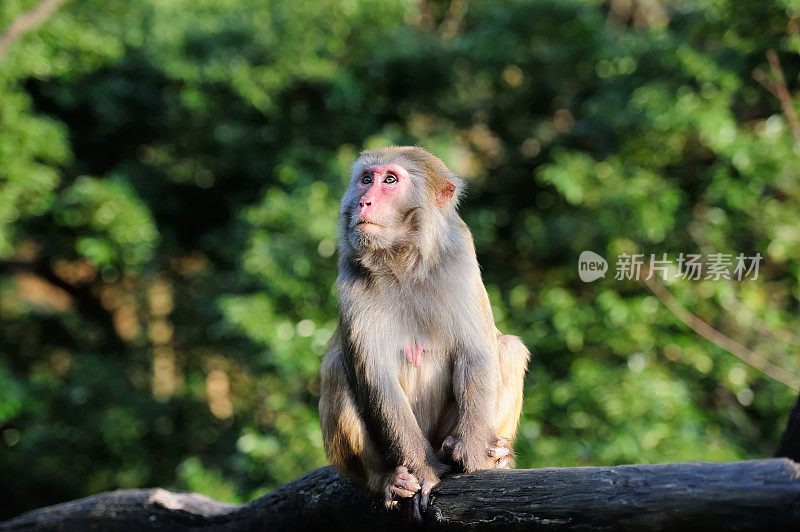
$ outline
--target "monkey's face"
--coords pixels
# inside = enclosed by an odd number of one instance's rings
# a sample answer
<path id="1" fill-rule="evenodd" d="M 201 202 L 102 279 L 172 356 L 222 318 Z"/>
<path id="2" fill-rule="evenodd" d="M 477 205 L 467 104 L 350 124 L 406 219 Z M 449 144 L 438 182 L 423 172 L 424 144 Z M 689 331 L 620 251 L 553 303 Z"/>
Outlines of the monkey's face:
<path id="1" fill-rule="evenodd" d="M 389 163 L 368 162 L 354 166 L 353 180 L 349 190 L 348 232 L 352 244 L 357 248 L 362 246 L 374 249 L 388 248 L 401 242 L 409 236 L 414 230 L 412 215 L 420 206 L 414 168 L 395 162 Z"/>
<path id="2" fill-rule="evenodd" d="M 393 253 L 411 248 L 424 253 L 431 253 L 446 232 L 447 221 L 455 212 L 456 183 L 462 183 L 460 179 L 452 173 L 440 159 L 421 148 L 410 146 L 392 146 L 375 150 L 363 152 L 354 164 L 350 184 L 342 199 L 340 217 L 343 251 L 389 251 Z"/>

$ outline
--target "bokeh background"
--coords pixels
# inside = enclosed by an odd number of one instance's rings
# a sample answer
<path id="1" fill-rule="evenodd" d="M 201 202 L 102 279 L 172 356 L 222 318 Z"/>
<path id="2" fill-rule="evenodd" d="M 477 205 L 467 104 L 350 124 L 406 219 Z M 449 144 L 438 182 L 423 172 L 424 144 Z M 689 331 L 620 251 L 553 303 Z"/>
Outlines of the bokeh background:
<path id="1" fill-rule="evenodd" d="M 2 0 L 0 18 L 0 517 L 115 488 L 158 486 L 200 492 L 224 501 L 247 501 L 325 462 L 317 414 L 318 364 L 336 321 L 336 212 L 350 164 L 360 149 L 397 143 L 427 146 L 470 182 L 461 213 L 471 227 L 498 325 L 522 337 L 533 351 L 517 448 L 521 467 L 591 465 L 690 460 L 735 460 L 771 455 L 799 385 L 800 136 L 795 107 L 800 89 L 800 2 L 792 0 L 628 0 L 444 1 L 346 0 L 54 0 L 25 33 L 12 31 L 41 0 Z M 641 281 L 607 278 L 586 284 L 577 277 L 577 256 L 588 248 L 612 260 L 621 253 L 762 253 L 757 281 L 674 280 L 657 285 L 675 296 L 670 309 Z M 737 343 L 739 357 L 696 334 L 679 319 L 686 310 L 713 328 L 714 334 Z"/>

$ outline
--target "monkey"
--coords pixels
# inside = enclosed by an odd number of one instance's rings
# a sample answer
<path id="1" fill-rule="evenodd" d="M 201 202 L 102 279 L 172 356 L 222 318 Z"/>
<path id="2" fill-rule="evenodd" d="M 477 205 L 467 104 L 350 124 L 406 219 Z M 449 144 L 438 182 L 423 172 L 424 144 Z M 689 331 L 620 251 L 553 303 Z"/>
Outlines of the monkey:
<path id="1" fill-rule="evenodd" d="M 495 325 L 487 293 L 481 277 L 472 235 L 456 210 L 465 183 L 436 156 L 417 146 L 393 146 L 362 152 L 353 165 L 349 183 L 340 203 L 337 288 L 339 301 L 338 323 L 321 362 L 319 413 L 326 455 L 339 472 L 358 481 L 383 498 L 387 508 L 411 499 L 417 520 L 427 506 L 431 489 L 452 469 L 469 472 L 481 469 L 514 468 L 513 442 L 522 408 L 523 383 L 530 353 L 518 337 L 501 334 Z"/>

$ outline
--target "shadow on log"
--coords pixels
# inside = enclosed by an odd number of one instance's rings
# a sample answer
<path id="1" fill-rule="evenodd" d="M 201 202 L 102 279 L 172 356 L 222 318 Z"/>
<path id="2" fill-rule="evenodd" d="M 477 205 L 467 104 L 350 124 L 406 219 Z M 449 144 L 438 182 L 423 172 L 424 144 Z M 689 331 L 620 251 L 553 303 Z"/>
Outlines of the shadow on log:
<path id="1" fill-rule="evenodd" d="M 774 457 L 785 457 L 796 461 L 800 461 L 800 395 L 794 404 Z"/>
<path id="2" fill-rule="evenodd" d="M 604 467 L 552 468 L 503 471 L 484 471 L 447 477 L 435 488 L 423 528 L 427 530 L 505 530 L 514 529 L 571 530 L 633 529 L 638 530 L 800 530 L 800 465 L 784 458 L 735 462 L 702 462 Z M 114 491 L 33 511 L 1 524 L 0 531 L 21 530 L 298 530 L 409 530 L 400 512 L 389 512 L 352 482 L 339 476 L 330 466 L 305 474 L 271 493 L 243 505 L 226 505 L 196 494 L 174 493 L 162 489 Z"/>

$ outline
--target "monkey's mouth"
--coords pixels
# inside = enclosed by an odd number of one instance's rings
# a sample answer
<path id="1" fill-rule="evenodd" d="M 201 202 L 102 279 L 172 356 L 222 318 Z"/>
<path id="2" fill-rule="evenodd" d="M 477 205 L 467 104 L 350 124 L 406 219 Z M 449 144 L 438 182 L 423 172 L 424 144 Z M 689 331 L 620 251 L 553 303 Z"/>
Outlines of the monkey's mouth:
<path id="1" fill-rule="evenodd" d="M 365 230 L 369 230 L 373 231 L 385 228 L 385 226 L 364 218 L 359 218 L 356 222 L 356 226 L 361 226 L 361 228 Z"/>

